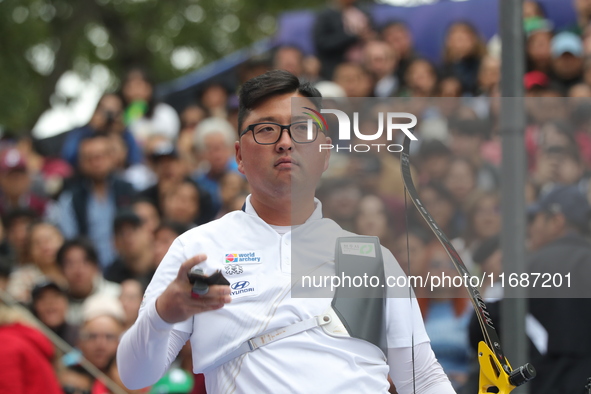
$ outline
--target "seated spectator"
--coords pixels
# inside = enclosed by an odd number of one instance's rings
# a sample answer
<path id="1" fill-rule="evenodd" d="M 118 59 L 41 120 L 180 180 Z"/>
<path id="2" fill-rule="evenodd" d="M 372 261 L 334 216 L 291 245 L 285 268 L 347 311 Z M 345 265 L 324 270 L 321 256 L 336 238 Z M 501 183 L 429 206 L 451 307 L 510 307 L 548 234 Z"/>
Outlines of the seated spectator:
<path id="1" fill-rule="evenodd" d="M 528 72 L 533 71 L 539 71 L 547 75 L 551 74 L 552 57 L 551 48 L 552 34 L 552 23 L 548 20 L 537 17 L 524 19 L 524 25 L 527 37 L 526 46 L 526 69 Z"/>
<path id="2" fill-rule="evenodd" d="M 127 330 L 134 324 L 138 316 L 140 305 L 142 301 L 144 291 L 144 287 L 137 279 L 126 279 L 121 284 L 121 293 L 118 300 L 120 301 L 125 313 L 125 318 L 124 329 Z"/>
<path id="3" fill-rule="evenodd" d="M 477 249 L 474 250 L 473 259 L 474 263 L 478 265 L 479 271 L 483 273 L 487 276 L 491 274 L 494 279 L 493 281 L 485 280 L 480 289 L 483 298 L 487 303 L 490 301 L 496 301 L 502 299 L 504 294 L 502 284 L 498 276 L 503 273 L 502 253 L 499 235 L 494 235 L 480 243 Z"/>
<path id="4" fill-rule="evenodd" d="M 389 97 L 394 95 L 398 91 L 399 83 L 396 73 L 397 58 L 395 53 L 389 45 L 383 41 L 374 40 L 366 43 L 364 49 L 364 55 L 365 66 L 372 75 L 376 82 L 374 87 L 373 96 L 378 97 Z"/>
<path id="5" fill-rule="evenodd" d="M 69 131 L 66 136 L 62 150 L 62 158 L 68 162 L 73 168 L 78 168 L 79 164 L 78 156 L 79 152 L 79 145 L 82 140 L 91 135 L 98 133 L 102 133 L 108 135 L 114 134 L 122 137 L 127 147 L 127 154 L 126 165 L 141 163 L 142 159 L 141 150 L 130 131 L 125 126 L 123 119 L 123 103 L 120 97 L 115 94 L 107 93 L 100 98 L 94 113 L 91 119 L 87 125 Z"/>
<path id="6" fill-rule="evenodd" d="M 91 134 L 80 141 L 79 152 L 80 176 L 65 189 L 59 197 L 56 211 L 53 215 L 52 220 L 59 224 L 65 236 L 69 239 L 79 236 L 87 236 L 96 246 L 99 256 L 99 260 L 103 269 L 113 262 L 115 255 L 112 242 L 113 221 L 118 210 L 130 205 L 135 193 L 131 185 L 113 175 L 114 163 L 109 149 L 110 145 L 108 137 L 102 134 Z"/>
<path id="7" fill-rule="evenodd" d="M 128 279 L 137 279 L 146 288 L 155 272 L 154 259 L 154 250 L 153 235 L 146 227 L 142 226 L 142 220 L 131 210 L 123 210 L 118 213 L 114 221 L 114 242 L 118 257 L 105 271 L 105 279 L 117 283 L 121 283 Z"/>
<path id="8" fill-rule="evenodd" d="M 237 133 L 230 123 L 222 119 L 214 118 L 209 118 L 202 121 L 195 131 L 194 149 L 199 158 L 200 167 L 195 172 L 192 177 L 200 187 L 200 189 L 207 191 L 211 196 L 215 213 L 217 213 L 221 207 L 221 198 L 219 188 L 220 179 L 226 174 L 230 172 L 238 172 L 238 167 L 234 155 L 234 145 L 237 140 Z"/>
<path id="9" fill-rule="evenodd" d="M 141 219 L 143 225 L 153 234 L 160 225 L 160 215 L 157 208 L 152 201 L 146 198 L 139 197 L 134 200 L 131 206 L 132 211 Z"/>
<path id="10" fill-rule="evenodd" d="M 450 149 L 442 141 L 435 139 L 427 140 L 421 142 L 418 154 L 418 161 L 420 164 L 418 167 L 420 184 L 424 184 L 433 181 L 443 179 L 449 168 L 452 156 Z"/>
<path id="11" fill-rule="evenodd" d="M 72 347 L 76 346 L 78 338 L 78 326 L 67 323 L 66 318 L 68 310 L 68 299 L 65 291 L 54 282 L 47 281 L 37 284 L 32 291 L 32 310 L 34 314 L 38 319 Z"/>
<path id="12" fill-rule="evenodd" d="M 7 213 L 3 218 L 3 226 L 6 231 L 6 239 L 10 248 L 14 254 L 14 266 L 25 265 L 28 261 L 27 240 L 28 228 L 38 217 L 34 210 L 18 208 Z"/>
<path id="13" fill-rule="evenodd" d="M 234 172 L 229 172 L 220 179 L 220 196 L 222 205 L 220 211 L 218 211 L 217 218 L 221 217 L 227 213 L 233 210 L 231 206 L 233 200 L 239 195 L 246 192 L 248 189 L 248 184 L 245 178 L 240 173 Z"/>
<path id="14" fill-rule="evenodd" d="M 414 46 L 411 32 L 405 22 L 401 21 L 393 21 L 387 23 L 381 30 L 382 39 L 392 48 L 393 52 L 397 58 L 398 62 L 396 70 L 396 76 L 401 85 L 405 83 L 404 79 L 407 69 L 410 64 L 416 57 L 413 46 Z"/>
<path id="15" fill-rule="evenodd" d="M 45 213 L 47 203 L 46 199 L 33 193 L 31 189 L 32 183 L 32 179 L 28 172 L 27 165 L 25 158 L 16 148 L 10 148 L 0 153 L 0 214 L 3 215 L 9 211 L 18 208 L 31 209 L 41 218 Z"/>
<path id="16" fill-rule="evenodd" d="M 564 93 L 572 86 L 582 81 L 583 71 L 583 50 L 581 38 L 573 33 L 569 32 L 561 32 L 554 36 L 551 43 L 552 58 L 552 79 L 560 86 Z"/>
<path id="17" fill-rule="evenodd" d="M 368 71 L 359 64 L 351 62 L 347 63 L 342 63 L 336 66 L 333 75 L 333 81 L 343 88 L 348 98 L 349 97 L 369 97 L 373 96 L 374 82 Z"/>
<path id="18" fill-rule="evenodd" d="M 57 253 L 64 241 L 64 239 L 59 229 L 54 225 L 48 222 L 41 221 L 32 224 L 29 228 L 27 242 L 27 247 L 30 259 L 28 264 L 18 267 L 11 275 L 8 291 L 17 301 L 27 304 L 31 303 L 31 292 L 36 283 L 47 280 L 51 280 L 62 286 L 66 286 L 66 280 L 57 262 Z"/>
<path id="19" fill-rule="evenodd" d="M 463 92 L 472 95 L 476 94 L 478 72 L 482 58 L 486 52 L 485 46 L 476 29 L 469 22 L 455 22 L 448 29 L 445 42 L 443 60 L 443 74 L 456 76 L 461 83 Z"/>
<path id="20" fill-rule="evenodd" d="M 324 9 L 317 15 L 313 30 L 313 37 L 317 55 L 321 63 L 321 78 L 328 80 L 333 79 L 336 66 L 344 61 L 359 61 L 363 43 L 375 37 L 370 17 L 357 7 L 354 0 L 336 0 L 334 4 Z"/>
<path id="21" fill-rule="evenodd" d="M 211 116 L 218 117 L 225 120 L 228 116 L 227 108 L 228 106 L 228 99 L 229 93 L 227 88 L 221 83 L 213 81 L 207 84 L 203 90 L 199 93 L 199 102 Z"/>
<path id="22" fill-rule="evenodd" d="M 163 219 L 180 223 L 189 227 L 194 227 L 195 225 L 205 223 L 202 219 L 206 213 L 209 217 L 209 213 L 202 211 L 201 203 L 201 190 L 196 183 L 190 180 L 185 180 L 164 196 L 163 207 Z"/>
<path id="23" fill-rule="evenodd" d="M 455 157 L 451 162 L 447 173 L 444 178 L 443 183 L 453 196 L 456 202 L 463 208 L 465 205 L 471 193 L 476 190 L 476 170 L 470 161 L 461 157 Z"/>
<path id="24" fill-rule="evenodd" d="M 156 134 L 166 136 L 167 139 L 172 140 L 177 138 L 180 128 L 180 120 L 178 114 L 170 105 L 156 101 L 154 97 L 154 92 L 153 83 L 144 70 L 138 68 L 134 68 L 128 72 L 122 84 L 122 95 L 124 102 L 125 109 L 124 114 L 125 124 L 130 128 L 131 132 L 141 146 L 149 136 Z"/>
<path id="25" fill-rule="evenodd" d="M 201 121 L 209 117 L 209 113 L 201 106 L 195 103 L 193 103 L 184 108 L 180 114 L 181 124 L 181 129 L 176 143 L 176 147 L 182 159 L 189 164 L 189 168 L 192 170 L 198 166 L 193 150 L 194 134 L 196 128 Z"/>
<path id="26" fill-rule="evenodd" d="M 537 156 L 535 173 L 531 174 L 536 186 L 540 188 L 542 194 L 546 191 L 552 189 L 556 184 L 571 185 L 580 181 L 584 172 L 584 167 L 581 161 L 579 154 L 575 149 L 556 146 L 551 146 L 540 151 Z"/>
<path id="27" fill-rule="evenodd" d="M 55 351 L 51 342 L 39 331 L 28 324 L 20 313 L 4 304 L 0 304 L 0 356 L 0 389 L 2 393 L 19 394 L 63 394 L 53 367 L 53 362 Z"/>
<path id="28" fill-rule="evenodd" d="M 174 145 L 168 141 L 163 140 L 156 143 L 150 154 L 149 158 L 157 178 L 157 183 L 141 192 L 140 196 L 149 200 L 157 207 L 159 212 L 162 213 L 162 199 L 164 195 L 173 189 L 185 179 L 188 175 L 188 169 L 185 163 L 181 159 Z"/>
<path id="29" fill-rule="evenodd" d="M 122 336 L 125 319 L 125 314 L 120 302 L 117 298 L 106 296 L 96 295 L 87 299 L 83 306 L 83 321 L 79 331 L 78 347 L 81 351 L 81 355 L 104 373 L 108 373 L 108 368 L 115 356 L 121 334 Z"/>
<path id="30" fill-rule="evenodd" d="M 425 327 L 431 341 L 431 346 L 436 357 L 456 390 L 460 389 L 467 381 L 471 358 L 468 333 L 468 327 L 472 311 L 467 298 L 460 292 L 465 292 L 464 288 L 453 286 L 448 282 L 439 287 L 434 288 L 430 298 L 424 298 L 419 300 L 425 323 Z M 442 246 L 438 244 L 430 248 L 429 255 L 430 273 L 434 276 L 440 276 L 444 275 L 454 278 L 460 275 Z"/>
<path id="31" fill-rule="evenodd" d="M 96 251 L 92 244 L 87 240 L 82 238 L 75 238 L 64 243 L 57 254 L 57 260 L 63 272 L 67 282 L 67 293 L 69 304 L 67 322 L 71 324 L 78 325 L 82 324 L 82 304 L 89 297 L 95 295 L 104 295 L 112 297 L 118 297 L 121 291 L 120 285 L 106 280 L 102 276 L 99 266 L 98 256 Z"/>
<path id="32" fill-rule="evenodd" d="M 404 97 L 434 97 L 438 81 L 438 75 L 435 67 L 432 63 L 425 59 L 419 58 L 415 58 L 408 66 L 404 75 L 404 83 L 405 87 L 399 91 L 399 96 Z"/>
<path id="33" fill-rule="evenodd" d="M 86 370 L 80 366 L 71 366 L 62 369 L 59 374 L 59 380 L 65 394 L 91 394 L 93 379 L 91 375 Z"/>
<path id="34" fill-rule="evenodd" d="M 381 244 L 390 250 L 392 249 L 394 239 L 393 234 L 390 217 L 387 211 L 384 201 L 376 195 L 365 195 L 359 202 L 358 209 L 355 218 L 355 233 L 362 235 L 379 237 Z"/>
<path id="35" fill-rule="evenodd" d="M 283 45 L 276 49 L 273 56 L 273 69 L 284 70 L 289 72 L 301 79 L 304 72 L 304 65 L 303 67 L 304 56 L 303 52 L 298 48 L 294 46 Z"/>
<path id="36" fill-rule="evenodd" d="M 155 267 L 157 267 L 163 259 L 168 250 L 176 238 L 185 232 L 188 231 L 189 227 L 183 225 L 175 222 L 163 221 L 155 232 L 154 249 L 154 257 Z"/>

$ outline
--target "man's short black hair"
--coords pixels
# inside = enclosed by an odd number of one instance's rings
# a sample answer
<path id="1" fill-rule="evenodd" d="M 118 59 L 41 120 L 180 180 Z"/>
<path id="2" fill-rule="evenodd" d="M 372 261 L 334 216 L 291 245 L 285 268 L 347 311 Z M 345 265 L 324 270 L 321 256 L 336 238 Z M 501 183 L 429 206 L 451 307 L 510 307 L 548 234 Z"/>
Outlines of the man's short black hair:
<path id="1" fill-rule="evenodd" d="M 57 256 L 57 261 L 59 266 L 63 268 L 64 263 L 65 255 L 70 249 L 75 248 L 79 248 L 83 250 L 85 254 L 85 259 L 93 264 L 97 266 L 99 265 L 98 255 L 95 248 L 92 243 L 87 239 L 82 237 L 78 237 L 70 240 L 67 240 L 58 251 Z"/>
<path id="2" fill-rule="evenodd" d="M 314 98 L 321 98 L 321 93 L 308 82 L 301 82 L 295 75 L 283 70 L 272 70 L 249 80 L 245 82 L 240 91 L 239 97 L 238 132 L 242 131 L 244 119 L 247 117 L 251 110 L 255 109 L 262 101 L 270 97 L 290 93 L 298 93 L 305 97 Z M 319 100 L 313 102 L 319 107 Z"/>

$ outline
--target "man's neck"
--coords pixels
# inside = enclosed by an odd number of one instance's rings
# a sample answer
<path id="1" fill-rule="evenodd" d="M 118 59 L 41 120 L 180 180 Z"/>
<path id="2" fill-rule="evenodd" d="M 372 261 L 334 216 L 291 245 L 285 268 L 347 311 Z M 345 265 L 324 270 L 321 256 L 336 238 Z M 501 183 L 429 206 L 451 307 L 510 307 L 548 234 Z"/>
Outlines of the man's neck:
<path id="1" fill-rule="evenodd" d="M 270 225 L 281 226 L 287 226 L 303 224 L 312 214 L 315 208 L 313 196 L 306 197 L 298 196 L 298 197 L 289 195 L 282 198 L 274 198 L 264 199 L 252 194 L 250 200 L 251 204 L 260 218 Z"/>
<path id="2" fill-rule="evenodd" d="M 141 276 L 146 274 L 152 269 L 154 257 L 152 249 L 146 248 L 140 255 L 126 261 L 126 266 L 131 270 L 134 275 L 139 275 Z"/>

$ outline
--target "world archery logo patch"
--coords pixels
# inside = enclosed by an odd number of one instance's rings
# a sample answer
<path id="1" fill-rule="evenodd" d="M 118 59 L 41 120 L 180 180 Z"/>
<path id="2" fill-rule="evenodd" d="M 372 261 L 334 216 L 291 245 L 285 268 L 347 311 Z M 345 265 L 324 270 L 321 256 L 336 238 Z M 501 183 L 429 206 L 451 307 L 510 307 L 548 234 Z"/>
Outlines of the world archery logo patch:
<path id="1" fill-rule="evenodd" d="M 259 251 L 253 251 L 251 252 L 229 253 L 225 253 L 224 262 L 226 264 L 258 264 L 262 262 L 262 253 Z"/>
<path id="2" fill-rule="evenodd" d="M 342 242 L 341 245 L 342 254 L 346 254 L 367 257 L 376 257 L 376 253 L 374 245 L 375 244 L 369 243 Z"/>

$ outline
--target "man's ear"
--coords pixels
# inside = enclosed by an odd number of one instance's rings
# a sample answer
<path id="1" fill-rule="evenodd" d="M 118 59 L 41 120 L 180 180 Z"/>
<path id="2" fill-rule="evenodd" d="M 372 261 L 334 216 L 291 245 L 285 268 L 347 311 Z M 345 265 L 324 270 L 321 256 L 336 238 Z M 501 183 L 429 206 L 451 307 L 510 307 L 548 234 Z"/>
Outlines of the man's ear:
<path id="1" fill-rule="evenodd" d="M 235 156 L 238 167 L 239 172 L 244 175 L 245 175 L 244 170 L 242 159 L 242 155 L 240 143 L 241 142 L 237 141 L 235 143 Z"/>

